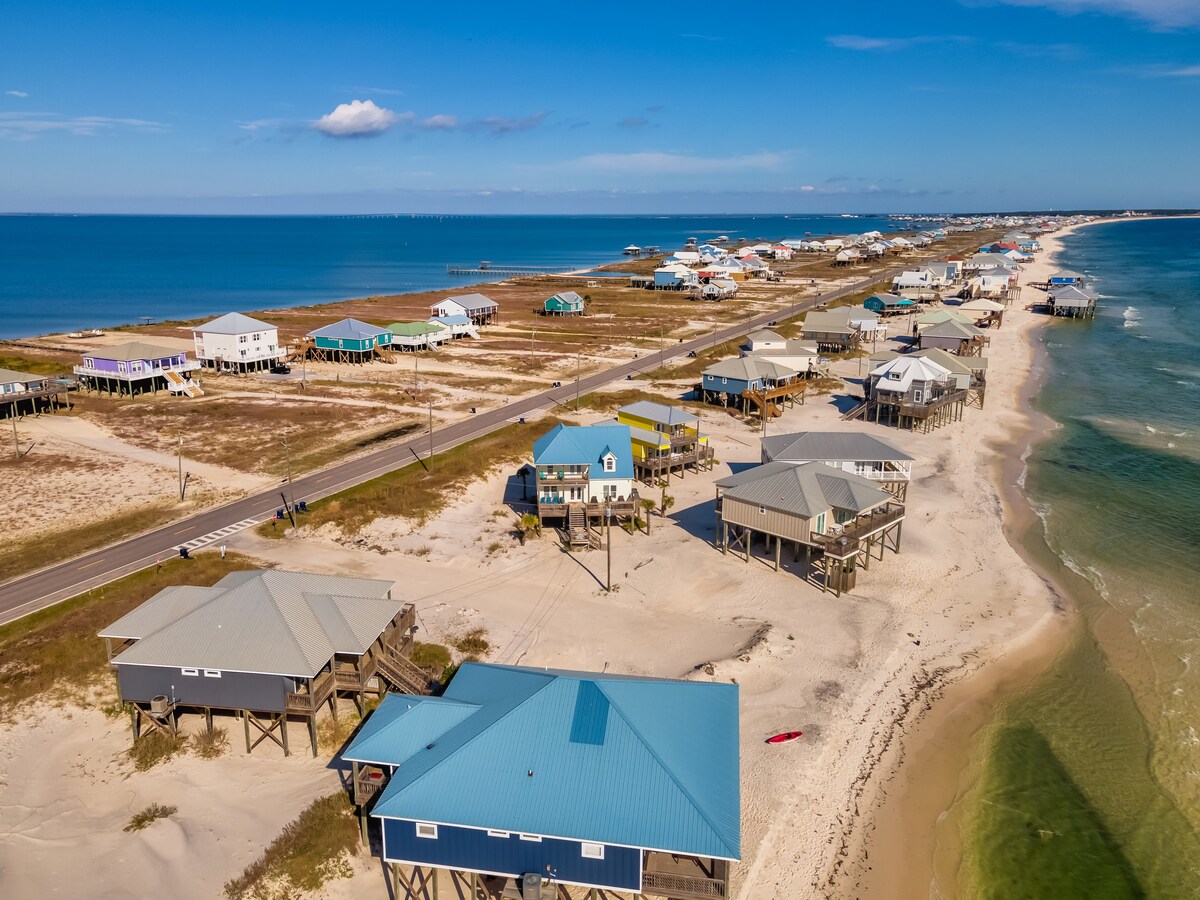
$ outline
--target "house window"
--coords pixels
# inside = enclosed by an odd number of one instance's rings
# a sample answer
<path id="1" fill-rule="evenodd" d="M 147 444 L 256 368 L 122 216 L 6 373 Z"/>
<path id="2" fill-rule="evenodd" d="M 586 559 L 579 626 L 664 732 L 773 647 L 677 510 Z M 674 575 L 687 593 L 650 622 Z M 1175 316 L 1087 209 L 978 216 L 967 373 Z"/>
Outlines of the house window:
<path id="1" fill-rule="evenodd" d="M 196 668 L 182 668 L 181 671 L 182 675 L 195 677 L 199 676 L 199 670 Z"/>
<path id="2" fill-rule="evenodd" d="M 436 840 L 438 837 L 438 825 L 430 823 L 416 823 L 416 837 L 426 839 Z"/>
<path id="3" fill-rule="evenodd" d="M 506 831 L 492 830 L 488 829 L 487 834 L 489 837 L 505 839 L 510 838 L 510 832 Z"/>
<path id="4" fill-rule="evenodd" d="M 203 672 L 204 677 L 209 678 L 220 678 L 222 674 L 220 670 L 208 669 L 204 669 Z"/>
<path id="5" fill-rule="evenodd" d="M 764 515 L 766 514 L 766 510 L 765 506 L 761 505 L 759 507 L 759 513 Z"/>
<path id="6" fill-rule="evenodd" d="M 542 838 L 540 835 L 526 834 L 523 833 L 519 835 L 521 841 L 534 842 L 542 842 Z"/>
<path id="7" fill-rule="evenodd" d="M 615 472 L 616 466 L 616 458 L 608 455 L 604 460 L 604 472 Z"/>
<path id="8" fill-rule="evenodd" d="M 592 859 L 603 860 L 605 856 L 605 848 L 603 844 L 595 843 L 588 843 L 586 842 L 581 844 L 581 854 L 583 858 Z"/>
<path id="9" fill-rule="evenodd" d="M 722 385 L 726 385 L 728 383 L 728 379 L 723 377 L 721 380 Z"/>
<path id="10" fill-rule="evenodd" d="M 248 341 L 248 337 L 245 335 L 239 335 L 238 339 L 240 343 L 244 343 Z"/>
<path id="11" fill-rule="evenodd" d="M 603 486 L 603 495 L 605 500 L 607 501 L 616 499 L 618 494 L 617 485 L 607 484 Z"/>

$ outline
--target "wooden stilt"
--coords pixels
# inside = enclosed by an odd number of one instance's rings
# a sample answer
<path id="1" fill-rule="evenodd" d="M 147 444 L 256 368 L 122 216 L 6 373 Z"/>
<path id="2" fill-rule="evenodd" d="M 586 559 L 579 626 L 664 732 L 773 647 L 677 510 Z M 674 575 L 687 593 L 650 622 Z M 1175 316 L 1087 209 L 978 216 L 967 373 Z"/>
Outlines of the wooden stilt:
<path id="1" fill-rule="evenodd" d="M 774 569 L 777 573 L 780 568 L 780 560 L 782 540 L 780 537 L 776 536 L 774 541 L 775 545 L 775 552 Z"/>
<path id="2" fill-rule="evenodd" d="M 310 738 L 312 754 L 315 759 L 318 755 L 318 746 L 317 735 L 316 718 L 315 713 L 308 716 L 308 727 Z"/>
<path id="3" fill-rule="evenodd" d="M 241 715 L 244 725 L 246 748 L 246 753 L 249 754 L 252 749 L 250 741 L 249 725 L 248 714 L 246 710 L 242 710 Z"/>

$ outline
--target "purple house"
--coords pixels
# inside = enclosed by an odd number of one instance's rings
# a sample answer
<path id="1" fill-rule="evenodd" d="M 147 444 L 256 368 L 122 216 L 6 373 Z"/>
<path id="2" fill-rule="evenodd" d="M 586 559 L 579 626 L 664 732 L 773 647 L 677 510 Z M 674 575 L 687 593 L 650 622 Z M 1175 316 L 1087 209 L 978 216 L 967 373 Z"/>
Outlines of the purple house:
<path id="1" fill-rule="evenodd" d="M 117 395 L 127 394 L 131 396 L 149 391 L 156 393 L 161 387 L 173 393 L 194 397 L 203 395 L 199 385 L 187 374 L 200 368 L 199 361 L 188 359 L 186 351 L 134 341 L 110 347 L 97 348 L 86 352 L 82 364 L 74 367 L 80 385 L 86 389 Z"/>

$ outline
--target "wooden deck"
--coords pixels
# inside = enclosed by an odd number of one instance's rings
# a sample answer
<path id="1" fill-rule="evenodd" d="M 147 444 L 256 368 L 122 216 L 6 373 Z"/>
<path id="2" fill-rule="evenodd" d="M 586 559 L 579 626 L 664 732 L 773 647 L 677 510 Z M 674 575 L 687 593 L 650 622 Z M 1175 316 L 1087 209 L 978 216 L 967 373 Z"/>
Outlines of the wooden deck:
<path id="1" fill-rule="evenodd" d="M 669 475 L 677 470 L 682 474 L 690 465 L 698 471 L 710 468 L 715 456 L 714 450 L 706 445 L 688 450 L 674 451 L 667 456 L 635 460 L 634 465 L 638 480 L 651 484 L 664 474 Z M 693 438 L 690 443 L 696 443 Z"/>
<path id="2" fill-rule="evenodd" d="M 723 900 L 729 896 L 729 864 L 723 860 L 706 860 L 651 851 L 646 857 L 643 873 L 642 895 L 667 897 L 673 900 Z"/>
<path id="3" fill-rule="evenodd" d="M 859 516 L 853 522 L 841 527 L 840 533 L 812 534 L 813 541 L 826 555 L 836 559 L 846 559 L 858 553 L 863 543 L 905 518 L 905 507 L 900 503 L 889 502 L 883 506 Z"/>

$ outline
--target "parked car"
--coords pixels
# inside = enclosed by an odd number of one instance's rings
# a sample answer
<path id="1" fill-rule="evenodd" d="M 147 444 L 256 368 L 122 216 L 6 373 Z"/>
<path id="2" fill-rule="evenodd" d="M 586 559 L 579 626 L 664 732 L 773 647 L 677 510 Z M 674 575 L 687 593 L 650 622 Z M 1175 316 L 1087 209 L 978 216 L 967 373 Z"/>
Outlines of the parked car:
<path id="1" fill-rule="evenodd" d="M 278 363 L 271 366 L 269 371 L 273 374 L 284 374 L 282 375 L 290 374 L 291 370 L 290 366 L 284 363 Z"/>

